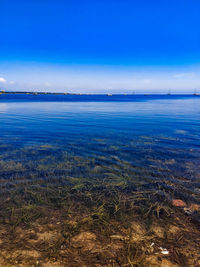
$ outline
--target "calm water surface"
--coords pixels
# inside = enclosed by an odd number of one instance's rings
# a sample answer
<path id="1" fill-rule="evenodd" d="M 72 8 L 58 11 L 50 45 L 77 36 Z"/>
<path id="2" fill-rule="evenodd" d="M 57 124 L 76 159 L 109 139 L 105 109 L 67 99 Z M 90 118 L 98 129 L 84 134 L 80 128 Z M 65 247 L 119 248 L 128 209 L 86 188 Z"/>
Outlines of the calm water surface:
<path id="1" fill-rule="evenodd" d="M 25 96 L 5 95 L 0 97 L 0 156 L 2 160 L 7 161 L 13 160 L 25 164 L 26 158 L 30 161 L 30 155 L 22 157 L 23 149 L 37 148 L 46 146 L 46 154 L 42 150 L 40 157 L 47 157 L 47 154 L 54 155 L 55 151 L 59 163 L 59 154 L 64 152 L 77 156 L 84 157 L 90 160 L 94 159 L 98 161 L 98 165 L 114 163 L 120 165 L 130 164 L 130 168 L 140 173 L 142 180 L 144 172 L 155 181 L 161 173 L 165 179 L 173 179 L 187 188 L 187 194 L 200 190 L 200 174 L 200 97 L 196 96 L 112 96 L 100 96 L 98 101 L 98 96 Z M 20 156 L 15 152 L 21 149 Z"/>
<path id="2" fill-rule="evenodd" d="M 112 266 L 138 266 L 199 266 L 199 257 L 200 187 L 200 96 L 107 96 L 35 95 L 3 95 L 0 99 L 0 266 L 54 266 L 55 261 L 63 266 Z"/>

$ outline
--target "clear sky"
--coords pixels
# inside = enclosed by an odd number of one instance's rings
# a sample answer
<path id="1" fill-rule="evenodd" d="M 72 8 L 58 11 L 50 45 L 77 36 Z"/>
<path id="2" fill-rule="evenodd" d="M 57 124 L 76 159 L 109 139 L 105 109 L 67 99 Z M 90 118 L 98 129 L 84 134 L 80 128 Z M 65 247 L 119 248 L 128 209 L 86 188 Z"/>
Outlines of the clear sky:
<path id="1" fill-rule="evenodd" d="M 170 89 L 174 92 L 193 92 L 195 88 L 200 89 L 200 0 L 168 0 L 164 1 L 158 0 L 82 0 L 65 1 L 59 0 L 0 0 L 0 88 L 8 90 L 34 90 L 100 93 L 109 91 L 115 93 L 142 92 L 166 92 Z"/>

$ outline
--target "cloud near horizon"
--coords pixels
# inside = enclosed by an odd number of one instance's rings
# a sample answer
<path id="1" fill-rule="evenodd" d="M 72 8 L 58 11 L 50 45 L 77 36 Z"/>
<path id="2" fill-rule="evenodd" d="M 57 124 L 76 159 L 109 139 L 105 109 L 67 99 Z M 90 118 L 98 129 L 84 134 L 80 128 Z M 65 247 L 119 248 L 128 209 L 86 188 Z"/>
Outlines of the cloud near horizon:
<path id="1" fill-rule="evenodd" d="M 0 83 L 6 83 L 6 79 L 2 77 L 0 77 Z"/>

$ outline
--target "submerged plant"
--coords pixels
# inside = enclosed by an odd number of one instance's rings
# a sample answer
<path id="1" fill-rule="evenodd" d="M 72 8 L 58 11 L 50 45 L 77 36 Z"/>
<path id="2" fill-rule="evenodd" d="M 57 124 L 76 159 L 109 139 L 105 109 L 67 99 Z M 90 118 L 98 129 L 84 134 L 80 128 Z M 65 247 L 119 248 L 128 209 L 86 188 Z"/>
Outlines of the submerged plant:
<path id="1" fill-rule="evenodd" d="M 38 261 L 38 266 L 48 260 L 57 261 L 66 266 L 70 262 L 71 266 L 83 265 L 95 264 L 119 266 L 151 266 L 155 260 L 155 254 L 160 256 L 156 260 L 161 264 L 164 259 L 160 247 L 168 249 L 169 253 L 167 260 L 183 266 L 192 260 L 186 249 L 191 248 L 193 252 L 193 262 L 197 262 L 198 254 L 199 231 L 197 225 L 200 215 L 198 191 L 192 190 L 186 175 L 184 180 L 175 169 L 176 161 L 168 159 L 164 161 L 156 160 L 154 155 L 152 158 L 146 157 L 145 164 L 138 164 L 136 150 L 135 161 L 123 157 L 118 147 L 103 148 L 113 154 L 117 151 L 117 155 L 105 156 L 99 155 L 88 157 L 60 149 L 59 145 L 44 144 L 36 147 L 26 147 L 16 150 L 9 147 L 7 151 L 1 155 L 0 166 L 0 184 L 1 188 L 0 203 L 0 237 L 3 241 L 0 245 L 2 252 L 11 250 L 14 256 L 10 258 L 11 265 L 15 261 L 34 264 Z M 26 250 L 32 250 L 36 252 L 19 252 L 19 259 L 14 253 L 18 248 L 18 244 Z M 144 143 L 146 147 L 152 145 L 152 141 Z M 5 262 L 9 262 L 9 258 L 2 254 Z M 193 182 L 198 189 L 198 179 Z M 84 246 L 84 237 L 87 245 L 88 251 Z M 184 200 L 178 202 L 182 197 L 184 191 Z M 176 205 L 182 201 L 185 205 Z"/>

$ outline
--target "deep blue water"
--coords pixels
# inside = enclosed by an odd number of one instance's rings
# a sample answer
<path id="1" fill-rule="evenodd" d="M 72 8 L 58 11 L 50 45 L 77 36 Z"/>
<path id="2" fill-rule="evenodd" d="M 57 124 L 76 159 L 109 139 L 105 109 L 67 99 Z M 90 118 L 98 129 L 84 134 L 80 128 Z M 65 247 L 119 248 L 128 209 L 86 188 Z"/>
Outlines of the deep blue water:
<path id="1" fill-rule="evenodd" d="M 98 159 L 98 164 L 109 164 L 114 162 L 119 165 L 127 164 L 141 175 L 141 180 L 144 172 L 150 174 L 152 179 L 156 179 L 158 174 L 162 172 L 164 178 L 179 183 L 186 189 L 189 195 L 200 191 L 200 96 L 163 96 L 159 95 L 153 96 L 122 96 L 118 95 L 114 96 L 82 95 L 78 96 L 64 95 L 8 95 L 2 94 L 0 98 L 0 155 L 3 160 L 21 161 L 13 151 L 23 148 L 30 147 L 37 148 L 43 145 L 54 147 L 57 151 L 65 151 L 76 156 L 82 156 L 89 159 Z"/>

